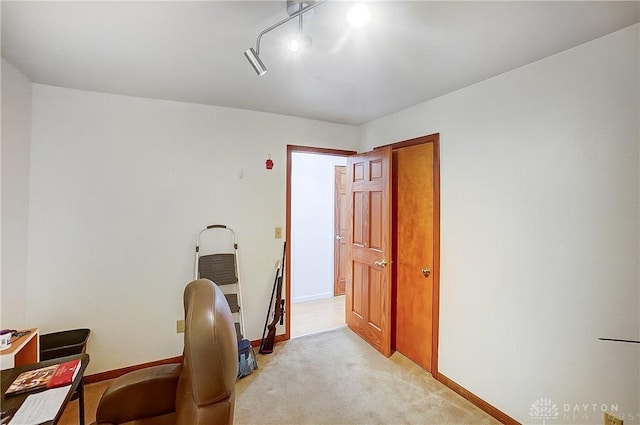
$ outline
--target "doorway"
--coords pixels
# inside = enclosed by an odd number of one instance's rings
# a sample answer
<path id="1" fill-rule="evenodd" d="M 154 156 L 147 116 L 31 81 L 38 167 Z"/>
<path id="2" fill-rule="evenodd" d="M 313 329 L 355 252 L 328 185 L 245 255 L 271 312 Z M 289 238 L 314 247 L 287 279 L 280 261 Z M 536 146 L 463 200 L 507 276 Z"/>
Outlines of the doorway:
<path id="1" fill-rule="evenodd" d="M 335 254 L 336 241 L 334 212 L 339 202 L 336 198 L 336 171 L 346 164 L 345 151 L 339 151 L 288 146 L 288 181 L 287 201 L 289 205 L 287 223 L 287 259 L 286 268 L 289 284 L 287 300 L 287 333 L 293 338 L 342 326 L 345 322 L 344 307 L 344 295 L 336 293 L 335 272 L 336 259 Z"/>
<path id="2" fill-rule="evenodd" d="M 397 350 L 437 377 L 439 274 L 439 135 L 435 134 L 384 146 L 348 158 L 347 175 L 348 220 L 347 231 L 347 323 L 349 328 L 387 357 Z"/>
<path id="3" fill-rule="evenodd" d="M 438 378 L 439 305 L 440 283 L 440 198 L 439 133 L 385 145 L 393 150 L 393 233 L 394 237 L 393 256 L 394 267 L 393 280 L 393 307 L 394 327 L 392 344 L 396 350 L 403 354 L 432 374 L 434 378 Z"/>
<path id="4" fill-rule="evenodd" d="M 392 242 L 392 257 L 388 258 L 389 248 L 375 242 L 385 240 L 384 235 L 377 237 L 378 233 L 362 228 L 364 221 L 353 224 L 353 211 L 349 212 L 348 225 L 353 226 L 347 232 L 347 251 L 351 250 L 351 255 L 347 254 L 347 261 L 352 262 L 354 238 L 368 234 L 358 245 L 376 249 L 384 256 L 368 255 L 368 259 L 359 258 L 362 267 L 346 266 L 358 276 L 347 276 L 347 288 L 359 286 L 364 289 L 349 301 L 349 288 L 346 295 L 346 307 L 353 313 L 366 313 L 366 323 L 384 325 L 384 338 L 378 338 L 380 347 L 375 347 L 388 356 L 395 350 L 402 351 L 438 379 L 439 310 L 440 220 L 439 133 L 377 147 L 372 152 L 356 155 L 357 152 L 287 145 L 287 190 L 286 194 L 287 258 L 291 258 L 292 241 L 291 234 L 291 176 L 292 156 L 294 152 L 302 152 L 350 157 L 362 157 L 368 165 L 360 167 L 353 163 L 347 166 L 347 197 L 350 205 L 359 199 L 371 205 L 371 199 L 383 205 L 389 203 L 388 198 L 378 196 L 379 188 L 372 187 L 370 193 L 354 196 L 353 186 L 365 188 L 363 178 L 384 181 L 383 187 L 392 187 L 391 220 L 384 220 L 391 229 L 387 239 L 401 241 L 403 248 Z M 413 231 L 412 219 L 424 220 L 419 215 L 402 213 L 403 220 L 398 219 L 398 201 L 412 212 L 416 208 L 398 197 L 401 191 L 413 198 L 411 192 L 427 186 L 431 188 L 428 196 L 421 198 L 420 207 L 429 217 L 430 224 L 421 227 L 429 232 L 426 238 Z M 400 262 L 398 256 L 411 251 L 411 246 L 417 243 L 428 248 L 415 258 L 402 273 L 394 270 Z M 286 270 L 286 311 L 291 313 L 291 261 L 287 261 Z M 405 309 L 406 300 L 413 302 L 419 299 L 430 306 Z M 279 341 L 291 338 L 291 314 L 286 314 L 286 334 Z M 384 163 L 393 163 L 393 177 L 389 181 L 386 176 Z M 381 309 L 371 310 L 371 287 Z M 425 342 L 416 355 L 410 353 L 416 341 Z M 418 152 L 428 154 L 428 159 L 423 158 L 415 163 L 413 156 Z M 369 269 L 367 276 L 374 276 L 373 286 L 363 278 L 365 268 Z M 413 327 L 413 323 L 418 316 L 423 321 L 420 327 Z M 391 291 L 381 291 L 388 286 L 381 284 L 391 281 Z M 381 152 L 387 151 L 383 158 L 372 158 Z M 369 301 L 363 304 L 361 294 L 367 295 Z M 392 275 L 377 272 L 384 270 L 387 266 Z M 372 267 L 364 260 L 371 260 L 375 273 L 371 272 Z M 415 173 L 413 167 L 426 168 Z M 355 232 L 356 227 L 367 232 Z M 405 170 L 401 173 L 397 173 L 400 168 Z M 392 310 L 388 316 L 389 305 Z M 405 230 L 399 234 L 404 225 Z"/>

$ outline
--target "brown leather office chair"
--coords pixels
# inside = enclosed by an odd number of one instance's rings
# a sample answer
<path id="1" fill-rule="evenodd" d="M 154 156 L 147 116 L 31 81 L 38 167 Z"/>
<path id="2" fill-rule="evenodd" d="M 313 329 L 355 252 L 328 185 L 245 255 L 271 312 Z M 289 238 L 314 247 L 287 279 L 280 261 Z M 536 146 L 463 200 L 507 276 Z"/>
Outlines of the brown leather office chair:
<path id="1" fill-rule="evenodd" d="M 159 425 L 232 424 L 233 420 L 238 360 L 237 342 L 233 318 L 225 297 L 218 287 L 208 279 L 198 279 L 186 286 L 184 293 L 185 326 L 183 364 L 172 364 L 151 367 L 128 373 L 114 380 L 100 400 L 96 414 L 96 424 L 114 424 Z"/>

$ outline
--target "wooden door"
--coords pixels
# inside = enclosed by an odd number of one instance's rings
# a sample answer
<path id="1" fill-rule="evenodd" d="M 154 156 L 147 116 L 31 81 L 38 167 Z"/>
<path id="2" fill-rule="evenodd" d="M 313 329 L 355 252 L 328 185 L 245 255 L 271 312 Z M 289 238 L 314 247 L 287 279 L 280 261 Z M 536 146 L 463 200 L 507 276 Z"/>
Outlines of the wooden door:
<path id="1" fill-rule="evenodd" d="M 392 151 L 389 146 L 375 151 L 352 156 L 347 159 L 347 190 L 348 202 L 347 247 L 346 320 L 348 327 L 386 356 L 391 356 L 391 267 L 391 199 L 390 195 L 391 183 Z"/>
<path id="2" fill-rule="evenodd" d="M 396 319 L 395 324 L 395 348 L 407 357 L 431 372 L 433 323 L 432 323 L 434 279 L 434 238 L 433 234 L 434 214 L 434 143 L 426 143 L 393 150 L 394 185 L 394 216 L 396 221 L 395 284 Z"/>
<path id="3" fill-rule="evenodd" d="M 334 201 L 335 205 L 334 228 L 334 296 L 345 295 L 346 270 L 346 257 L 347 207 L 346 166 L 335 166 L 335 178 Z"/>

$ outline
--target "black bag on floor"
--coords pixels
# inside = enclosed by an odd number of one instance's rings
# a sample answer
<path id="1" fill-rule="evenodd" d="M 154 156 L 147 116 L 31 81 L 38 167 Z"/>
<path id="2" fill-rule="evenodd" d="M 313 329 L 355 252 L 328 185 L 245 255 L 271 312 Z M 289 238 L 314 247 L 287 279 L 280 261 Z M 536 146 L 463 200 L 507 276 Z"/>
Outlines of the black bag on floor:
<path id="1" fill-rule="evenodd" d="M 243 339 L 238 342 L 238 359 L 239 363 L 238 372 L 238 379 L 251 374 L 254 370 L 258 368 L 255 352 L 248 339 Z"/>

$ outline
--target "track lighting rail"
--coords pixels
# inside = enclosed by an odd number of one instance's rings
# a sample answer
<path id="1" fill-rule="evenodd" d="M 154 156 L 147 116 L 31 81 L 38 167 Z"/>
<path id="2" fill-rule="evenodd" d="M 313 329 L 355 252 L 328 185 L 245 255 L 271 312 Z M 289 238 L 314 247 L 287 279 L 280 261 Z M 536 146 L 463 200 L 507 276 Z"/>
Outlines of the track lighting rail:
<path id="1" fill-rule="evenodd" d="M 258 34 L 256 42 L 256 49 L 250 48 L 243 53 L 259 76 L 260 76 L 266 73 L 267 69 L 264 65 L 259 57 L 260 51 L 260 45 L 262 36 L 269 32 L 293 19 L 298 18 L 302 19 L 302 15 L 306 12 L 318 6 L 327 0 L 319 0 L 314 3 L 300 9 L 286 18 L 269 27 Z"/>

